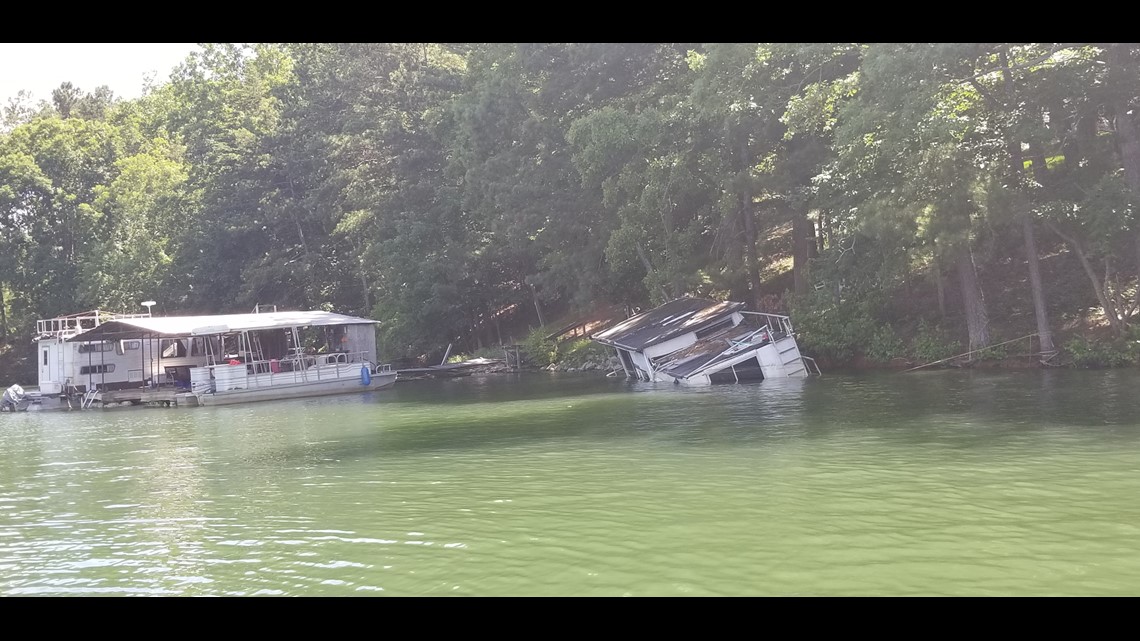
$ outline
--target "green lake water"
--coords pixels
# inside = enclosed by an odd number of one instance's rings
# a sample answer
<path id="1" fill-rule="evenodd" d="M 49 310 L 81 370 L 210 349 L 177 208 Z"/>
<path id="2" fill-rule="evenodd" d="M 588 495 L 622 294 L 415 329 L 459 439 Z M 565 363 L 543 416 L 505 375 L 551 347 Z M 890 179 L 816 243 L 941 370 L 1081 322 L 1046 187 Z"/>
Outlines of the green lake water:
<path id="1" fill-rule="evenodd" d="M 217 408 L 141 408 L 0 415 L 0 595 L 286 595 L 290 596 L 471 595 L 1140 595 L 1140 371 L 925 372 L 853 375 L 688 389 L 586 375 L 536 373 L 400 383 L 388 391 Z"/>

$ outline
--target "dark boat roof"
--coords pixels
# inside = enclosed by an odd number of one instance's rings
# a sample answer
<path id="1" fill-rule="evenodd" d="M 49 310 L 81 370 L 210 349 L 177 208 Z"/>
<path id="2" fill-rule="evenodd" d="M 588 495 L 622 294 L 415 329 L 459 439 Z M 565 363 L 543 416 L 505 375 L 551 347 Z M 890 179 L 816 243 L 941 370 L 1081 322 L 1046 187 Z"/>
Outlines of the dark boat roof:
<path id="1" fill-rule="evenodd" d="M 706 299 L 686 297 L 674 300 L 649 311 L 634 316 L 592 337 L 596 341 L 636 351 L 703 328 L 744 307 L 744 303 L 729 301 L 719 302 Z"/>

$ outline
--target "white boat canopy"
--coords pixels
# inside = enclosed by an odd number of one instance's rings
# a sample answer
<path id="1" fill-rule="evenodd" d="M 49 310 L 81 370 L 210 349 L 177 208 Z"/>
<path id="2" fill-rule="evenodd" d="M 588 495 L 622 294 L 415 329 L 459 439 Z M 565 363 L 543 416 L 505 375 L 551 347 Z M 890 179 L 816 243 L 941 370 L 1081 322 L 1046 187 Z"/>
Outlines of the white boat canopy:
<path id="1" fill-rule="evenodd" d="M 72 337 L 68 341 L 86 341 L 132 339 L 158 335 L 171 336 L 203 336 L 255 330 L 283 329 L 295 327 L 376 324 L 380 321 L 322 311 L 288 311 L 276 312 L 197 316 L 150 317 L 122 319 L 110 321 Z"/>

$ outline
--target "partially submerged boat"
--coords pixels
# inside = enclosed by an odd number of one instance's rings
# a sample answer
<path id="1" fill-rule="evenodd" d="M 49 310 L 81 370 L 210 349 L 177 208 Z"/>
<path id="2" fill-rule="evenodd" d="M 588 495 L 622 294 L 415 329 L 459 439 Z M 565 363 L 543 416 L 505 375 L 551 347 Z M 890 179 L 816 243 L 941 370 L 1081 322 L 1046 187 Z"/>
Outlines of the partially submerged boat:
<path id="1" fill-rule="evenodd" d="M 745 303 L 686 297 L 671 301 L 654 309 L 636 315 L 592 336 L 593 341 L 615 348 L 627 376 L 641 380 L 699 386 L 715 383 L 774 378 L 801 378 L 821 373 L 812 358 L 801 355 L 789 316 L 745 311 Z"/>
<path id="2" fill-rule="evenodd" d="M 99 310 L 38 321 L 36 342 L 40 397 L 55 397 L 70 407 L 76 399 L 82 408 L 96 404 L 155 402 L 169 404 L 214 405 L 328 395 L 389 388 L 396 382 L 397 371 L 377 361 L 374 320 L 321 311 L 261 311 L 260 307 L 250 314 L 156 317 L 146 314 L 110 314 Z"/>

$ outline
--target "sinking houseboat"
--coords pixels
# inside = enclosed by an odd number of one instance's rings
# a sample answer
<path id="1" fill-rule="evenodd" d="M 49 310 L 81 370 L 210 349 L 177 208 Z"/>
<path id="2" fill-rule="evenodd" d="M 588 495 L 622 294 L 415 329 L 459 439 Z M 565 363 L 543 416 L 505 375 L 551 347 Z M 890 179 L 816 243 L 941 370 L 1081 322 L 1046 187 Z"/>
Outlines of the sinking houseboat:
<path id="1" fill-rule="evenodd" d="M 260 306 L 254 313 L 221 315 L 153 317 L 149 314 L 127 315 L 96 311 L 38 321 L 36 342 L 40 397 L 58 397 L 70 407 L 74 398 L 81 395 L 80 406 L 124 401 L 198 405 L 220 405 L 252 401 L 317 396 L 391 387 L 398 374 L 388 366 L 377 364 L 374 327 L 377 321 L 322 311 L 261 311 Z"/>
<path id="2" fill-rule="evenodd" d="M 722 302 L 688 297 L 675 300 L 627 319 L 591 337 L 594 341 L 614 348 L 628 377 L 645 381 L 666 382 L 697 386 L 724 382 L 819 375 L 819 370 L 812 359 L 801 354 L 788 316 L 744 311 L 744 303 L 727 301 Z"/>

